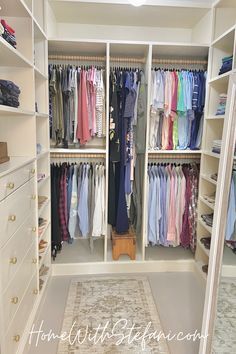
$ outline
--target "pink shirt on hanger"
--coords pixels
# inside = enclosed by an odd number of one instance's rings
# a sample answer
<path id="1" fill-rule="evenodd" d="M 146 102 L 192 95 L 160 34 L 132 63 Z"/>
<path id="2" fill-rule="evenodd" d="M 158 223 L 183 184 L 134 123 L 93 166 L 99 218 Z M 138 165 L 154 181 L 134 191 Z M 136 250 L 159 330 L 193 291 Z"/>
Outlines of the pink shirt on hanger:
<path id="1" fill-rule="evenodd" d="M 175 245 L 176 245 L 176 190 L 177 176 L 175 170 L 175 168 L 172 168 L 171 172 L 170 191 L 170 203 L 169 212 L 168 223 L 167 240 L 170 244 Z"/>
<path id="2" fill-rule="evenodd" d="M 89 128 L 88 105 L 87 89 L 86 84 L 86 71 L 81 69 L 79 90 L 78 105 L 78 122 L 76 136 L 79 140 L 82 146 L 83 145 L 91 139 Z"/>

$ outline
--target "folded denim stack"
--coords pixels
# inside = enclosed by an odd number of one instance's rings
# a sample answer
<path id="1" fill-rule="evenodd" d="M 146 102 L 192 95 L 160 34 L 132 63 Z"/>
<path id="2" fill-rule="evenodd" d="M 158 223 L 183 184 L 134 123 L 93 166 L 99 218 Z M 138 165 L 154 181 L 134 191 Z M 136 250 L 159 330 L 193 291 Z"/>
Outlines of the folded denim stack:
<path id="1" fill-rule="evenodd" d="M 2 19 L 0 25 L 0 35 L 11 45 L 15 48 L 16 48 L 17 42 L 16 44 L 15 30 L 7 24 L 5 20 Z"/>
<path id="2" fill-rule="evenodd" d="M 203 220 L 207 225 L 208 226 L 212 227 L 213 223 L 213 213 L 209 214 L 205 214 L 201 215 L 201 217 Z"/>
<path id="3" fill-rule="evenodd" d="M 213 140 L 212 152 L 219 154 L 220 154 L 221 150 L 222 140 Z"/>
<path id="4" fill-rule="evenodd" d="M 19 96 L 21 91 L 20 91 L 19 87 L 12 82 L 13 81 L 5 80 L 0 80 L 0 104 L 3 105 L 14 107 L 16 108 L 19 107 Z"/>
<path id="5" fill-rule="evenodd" d="M 225 115 L 226 104 L 227 98 L 227 94 L 223 93 L 219 95 L 219 104 L 217 110 L 216 115 Z"/>
<path id="6" fill-rule="evenodd" d="M 222 65 L 219 72 L 219 75 L 223 74 L 231 70 L 232 70 L 233 54 L 232 56 L 224 57 L 222 60 Z"/>

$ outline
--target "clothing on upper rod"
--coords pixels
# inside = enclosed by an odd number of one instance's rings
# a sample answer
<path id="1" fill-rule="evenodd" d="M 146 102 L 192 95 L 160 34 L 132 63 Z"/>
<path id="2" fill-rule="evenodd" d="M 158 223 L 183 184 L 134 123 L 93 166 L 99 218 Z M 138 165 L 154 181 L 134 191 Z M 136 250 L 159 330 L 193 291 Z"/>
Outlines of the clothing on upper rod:
<path id="1" fill-rule="evenodd" d="M 115 227 L 117 233 L 123 233 L 128 231 L 129 227 L 129 216 L 139 231 L 141 228 L 141 202 L 142 184 L 139 178 L 134 180 L 134 176 L 137 176 L 138 171 L 142 170 L 141 166 L 144 162 L 141 156 L 136 154 L 145 150 L 145 127 L 146 93 L 144 74 L 142 70 L 129 68 L 123 68 L 120 67 L 111 69 L 110 76 L 110 95 L 109 99 L 110 111 L 109 152 L 109 168 L 108 223 Z"/>
<path id="2" fill-rule="evenodd" d="M 105 136 L 106 132 L 105 101 L 104 72 L 102 68 L 92 66 L 88 67 L 77 67 L 69 65 L 55 65 L 49 64 L 49 95 L 50 129 L 50 137 L 56 142 L 56 146 L 61 145 L 65 148 L 70 144 L 77 144 L 84 145 L 94 137 L 101 138 Z"/>
<path id="3" fill-rule="evenodd" d="M 105 235 L 106 228 L 105 211 L 105 167 L 103 163 L 85 163 L 75 164 L 64 163 L 62 164 L 51 164 L 51 195 L 52 201 L 51 205 L 52 221 L 52 246 L 54 251 L 60 249 L 63 241 L 71 243 L 74 239 L 79 237 L 86 238 L 89 236 L 98 237 Z"/>
<path id="4" fill-rule="evenodd" d="M 192 251 L 195 251 L 196 245 L 197 215 L 197 202 L 198 192 L 199 170 L 199 165 L 194 163 L 190 164 L 165 164 L 148 163 L 147 206 L 147 232 L 146 245 L 178 246 L 180 245 L 186 248 L 190 247 Z"/>
<path id="5" fill-rule="evenodd" d="M 151 104 L 149 136 L 149 149 L 152 150 L 158 149 L 169 150 L 199 149 L 201 145 L 202 132 L 203 128 L 203 116 L 205 101 L 206 71 L 200 70 L 165 70 L 157 68 L 152 70 L 151 77 L 151 95 L 150 100 Z"/>

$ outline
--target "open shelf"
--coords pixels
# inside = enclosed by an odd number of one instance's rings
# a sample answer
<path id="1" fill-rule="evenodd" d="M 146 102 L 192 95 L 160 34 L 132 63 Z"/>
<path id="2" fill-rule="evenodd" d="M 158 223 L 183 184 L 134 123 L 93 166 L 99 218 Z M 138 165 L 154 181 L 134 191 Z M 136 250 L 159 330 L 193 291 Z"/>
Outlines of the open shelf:
<path id="1" fill-rule="evenodd" d="M 84 154 L 106 154 L 106 149 L 100 148 L 89 148 L 85 147 L 87 148 L 74 149 L 70 149 L 56 148 L 50 148 L 50 153 L 56 154 L 57 153 L 62 154 L 60 153 L 67 154 L 75 153 Z"/>
<path id="2" fill-rule="evenodd" d="M 148 150 L 148 154 L 178 154 L 200 154 L 203 152 L 200 150 L 191 150 L 188 149 L 184 150 Z"/>
<path id="3" fill-rule="evenodd" d="M 203 151 L 203 153 L 204 155 L 214 157 L 218 159 L 220 158 L 220 154 L 215 153 L 211 151 Z"/>
<path id="4" fill-rule="evenodd" d="M 28 157 L 10 157 L 10 160 L 7 162 L 0 164 L 0 177 L 4 177 L 3 176 L 12 172 L 17 169 L 26 165 L 34 161 L 34 158 Z"/>
<path id="5" fill-rule="evenodd" d="M 207 201 L 203 196 L 199 196 L 201 197 L 199 198 L 201 201 L 202 202 L 211 209 L 214 210 L 214 205 L 216 205 L 212 203 L 212 204 Z"/>
<path id="6" fill-rule="evenodd" d="M 207 120 L 220 120 L 225 119 L 225 115 L 214 115 L 216 116 L 211 116 L 204 118 Z"/>
<path id="7" fill-rule="evenodd" d="M 208 280 L 207 279 L 207 274 L 203 272 L 202 267 L 204 264 L 202 261 L 198 260 L 196 263 L 196 268 L 199 274 L 204 281 Z"/>
<path id="8" fill-rule="evenodd" d="M 0 36 L 0 47 L 1 59 L 1 63 L 0 61 L 1 66 L 5 66 L 22 67 L 32 67 L 32 63 L 20 53 L 18 49 L 16 49 Z"/>
<path id="9" fill-rule="evenodd" d="M 219 75 L 218 75 L 209 80 L 209 83 L 221 82 L 222 84 L 228 82 L 229 78 L 229 77 L 233 72 L 233 70 L 231 70 L 223 74 Z"/>
<path id="10" fill-rule="evenodd" d="M 16 108 L 8 106 L 2 105 L 0 105 L 0 115 L 7 116 L 26 116 L 26 115 L 30 116 L 34 116 L 35 113 L 32 111 L 24 110 L 20 108 Z"/>
<path id="11" fill-rule="evenodd" d="M 212 227 L 208 226 L 201 218 L 200 216 L 198 219 L 198 220 L 203 227 L 210 233 L 212 233 Z"/>
<path id="12" fill-rule="evenodd" d="M 199 239 L 197 241 L 198 245 L 206 255 L 208 258 L 210 254 L 210 250 L 205 248 L 205 247 Z"/>

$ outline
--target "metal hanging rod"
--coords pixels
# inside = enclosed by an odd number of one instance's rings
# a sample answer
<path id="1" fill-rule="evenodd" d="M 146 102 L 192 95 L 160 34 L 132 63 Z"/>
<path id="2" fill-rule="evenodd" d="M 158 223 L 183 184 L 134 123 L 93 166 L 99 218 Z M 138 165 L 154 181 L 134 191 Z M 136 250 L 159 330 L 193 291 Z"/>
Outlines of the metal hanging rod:
<path id="1" fill-rule="evenodd" d="M 170 64 L 187 65 L 207 65 L 208 61 L 206 60 L 197 60 L 179 59 L 153 59 L 152 62 L 154 64 Z"/>
<path id="2" fill-rule="evenodd" d="M 66 158 L 64 159 L 71 158 L 105 158 L 105 153 L 103 154 L 90 154 L 72 153 L 56 153 L 54 152 L 50 154 L 51 159 L 52 158 Z"/>
<path id="3" fill-rule="evenodd" d="M 152 154 L 151 153 L 148 155 L 148 159 L 158 160 L 161 159 L 195 159 L 199 159 L 201 158 L 200 153 L 192 154 L 182 154 L 184 153 L 177 154 L 179 153 L 169 154 L 164 153 Z"/>
<path id="4" fill-rule="evenodd" d="M 61 60 L 82 61 L 90 61 L 99 62 L 106 61 L 106 56 L 81 56 L 59 55 L 49 55 L 49 60 Z M 152 62 L 154 64 L 170 64 L 189 65 L 207 65 L 208 61 L 206 60 L 201 60 L 175 59 L 171 59 L 165 58 L 167 59 L 153 59 Z M 146 63 L 146 59 L 144 58 L 121 57 L 110 57 L 110 62 L 121 62 L 138 63 L 142 63 L 142 64 Z"/>

